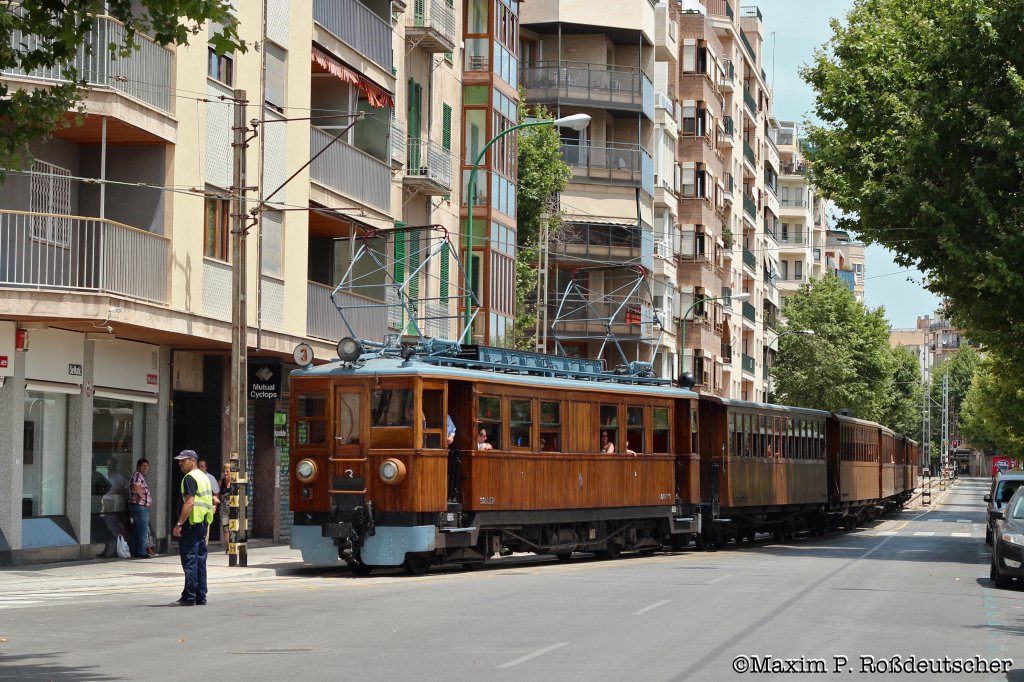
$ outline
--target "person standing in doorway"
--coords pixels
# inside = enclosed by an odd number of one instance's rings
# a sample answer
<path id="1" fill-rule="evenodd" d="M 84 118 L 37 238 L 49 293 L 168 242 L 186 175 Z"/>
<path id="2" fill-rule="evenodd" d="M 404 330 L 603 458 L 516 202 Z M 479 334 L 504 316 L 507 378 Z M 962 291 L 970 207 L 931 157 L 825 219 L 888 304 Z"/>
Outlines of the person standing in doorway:
<path id="1" fill-rule="evenodd" d="M 221 494 L 221 498 L 219 506 L 219 515 L 221 530 L 221 537 L 227 554 L 229 550 L 230 537 L 229 528 L 230 506 L 231 468 L 230 463 L 225 463 L 222 467 L 222 472 L 219 484 Z"/>
<path id="2" fill-rule="evenodd" d="M 150 558 L 147 541 L 149 530 L 149 511 L 152 503 L 152 499 L 146 478 L 149 466 L 148 459 L 140 458 L 137 462 L 137 468 L 130 478 L 129 511 L 132 524 L 131 528 L 130 549 L 133 558 Z"/>
<path id="3" fill-rule="evenodd" d="M 209 480 L 197 465 L 198 455 L 192 450 L 184 450 L 175 458 L 184 476 L 181 483 L 182 507 L 172 534 L 179 542 L 179 553 L 184 575 L 184 588 L 180 598 L 170 606 L 184 606 L 205 605 L 207 601 L 207 553 L 206 536 L 209 525 L 213 518 L 213 495 Z"/>

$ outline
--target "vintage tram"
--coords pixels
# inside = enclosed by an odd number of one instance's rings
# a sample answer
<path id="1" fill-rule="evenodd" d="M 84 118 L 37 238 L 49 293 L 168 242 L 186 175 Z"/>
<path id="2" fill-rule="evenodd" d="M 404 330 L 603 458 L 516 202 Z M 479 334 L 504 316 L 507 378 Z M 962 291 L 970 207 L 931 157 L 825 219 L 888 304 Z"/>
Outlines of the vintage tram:
<path id="1" fill-rule="evenodd" d="M 401 566 L 416 575 L 438 562 L 477 567 L 496 555 L 528 551 L 567 559 L 578 550 L 613 558 L 624 552 L 652 552 L 666 546 L 717 545 L 768 531 L 783 539 L 799 531 L 822 532 L 831 525 L 853 525 L 909 497 L 916 444 L 876 424 L 821 411 L 706 397 L 653 376 L 647 363 L 633 363 L 608 372 L 602 362 L 431 340 L 366 349 L 354 339 L 344 339 L 336 361 L 291 373 L 291 543 L 310 564 L 332 564 L 341 559 L 362 574 L 376 567 Z"/>

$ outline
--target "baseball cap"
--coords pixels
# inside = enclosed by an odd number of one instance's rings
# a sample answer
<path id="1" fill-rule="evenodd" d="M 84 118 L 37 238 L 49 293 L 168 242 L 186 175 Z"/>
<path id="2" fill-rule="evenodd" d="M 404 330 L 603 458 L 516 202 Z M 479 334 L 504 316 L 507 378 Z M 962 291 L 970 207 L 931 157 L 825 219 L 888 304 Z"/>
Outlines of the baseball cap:
<path id="1" fill-rule="evenodd" d="M 187 449 L 180 452 L 174 459 L 179 460 L 189 459 L 196 460 L 198 459 L 197 453 L 193 450 Z"/>

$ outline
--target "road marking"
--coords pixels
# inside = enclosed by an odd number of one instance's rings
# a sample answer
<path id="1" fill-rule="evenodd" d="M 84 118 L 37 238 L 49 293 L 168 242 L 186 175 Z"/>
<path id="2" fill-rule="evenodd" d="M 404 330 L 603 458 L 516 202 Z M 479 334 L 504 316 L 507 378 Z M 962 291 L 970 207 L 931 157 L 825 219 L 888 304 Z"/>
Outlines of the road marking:
<path id="1" fill-rule="evenodd" d="M 898 531 L 882 531 L 877 533 L 876 534 L 876 535 L 881 536 L 893 536 L 898 535 Z"/>
<path id="2" fill-rule="evenodd" d="M 498 666 L 500 668 L 505 669 L 510 668 L 548 653 L 568 645 L 570 642 L 560 642 L 545 648 L 526 655 Z"/>
<path id="3" fill-rule="evenodd" d="M 714 584 L 730 577 L 732 576 L 728 574 L 726 574 L 713 579 L 707 582 L 709 583 L 706 584 Z"/>
<path id="4" fill-rule="evenodd" d="M 661 606 L 669 603 L 673 600 L 666 599 L 668 600 L 663 600 L 648 606 L 633 613 L 633 615 L 641 615 Z"/>
<path id="5" fill-rule="evenodd" d="M 934 536 L 936 532 L 928 531 L 920 531 L 913 534 L 916 536 Z"/>
<path id="6" fill-rule="evenodd" d="M 959 519 L 958 518 L 957 523 L 974 523 L 970 520 L 966 519 Z"/>
<path id="7" fill-rule="evenodd" d="M 973 536 L 972 533 L 956 532 L 952 533 L 951 534 L 952 537 L 965 537 L 969 538 Z"/>

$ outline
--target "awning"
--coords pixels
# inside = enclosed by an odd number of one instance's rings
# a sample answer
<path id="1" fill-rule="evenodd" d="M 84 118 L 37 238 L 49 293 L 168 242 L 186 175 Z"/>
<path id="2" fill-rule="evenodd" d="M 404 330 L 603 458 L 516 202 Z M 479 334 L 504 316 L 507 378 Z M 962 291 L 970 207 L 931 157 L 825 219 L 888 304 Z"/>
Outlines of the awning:
<path id="1" fill-rule="evenodd" d="M 344 65 L 332 56 L 313 44 L 311 56 L 312 61 L 344 82 L 351 84 L 365 92 L 369 102 L 374 108 L 394 108 L 394 99 L 390 94 L 355 71 Z"/>
<path id="2" fill-rule="evenodd" d="M 609 217 L 584 214 L 563 214 L 562 218 L 562 222 L 571 223 L 597 225 L 633 226 L 637 226 L 636 218 Z"/>

